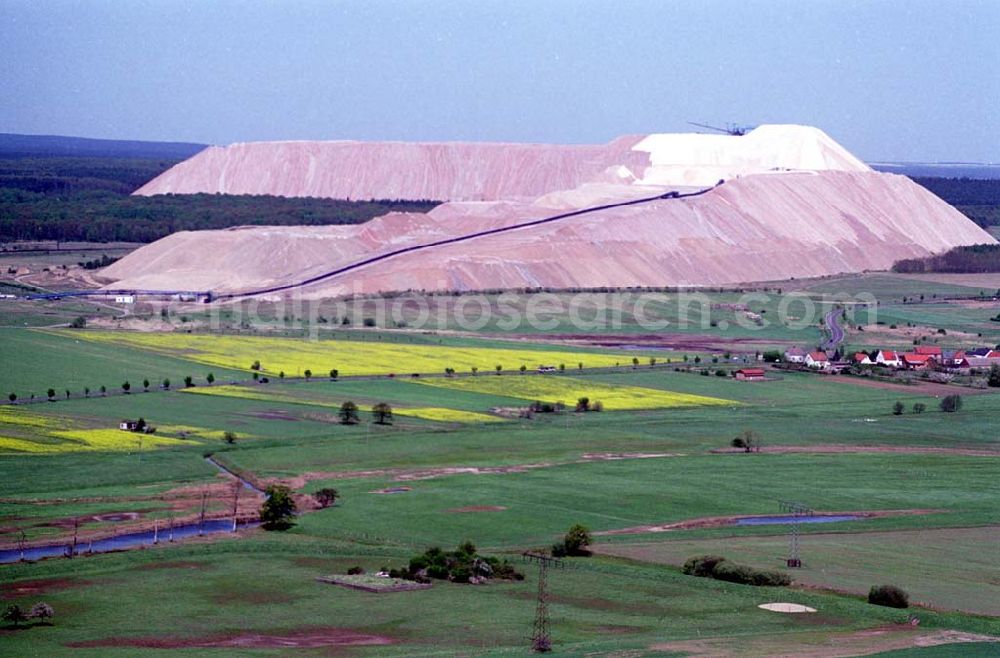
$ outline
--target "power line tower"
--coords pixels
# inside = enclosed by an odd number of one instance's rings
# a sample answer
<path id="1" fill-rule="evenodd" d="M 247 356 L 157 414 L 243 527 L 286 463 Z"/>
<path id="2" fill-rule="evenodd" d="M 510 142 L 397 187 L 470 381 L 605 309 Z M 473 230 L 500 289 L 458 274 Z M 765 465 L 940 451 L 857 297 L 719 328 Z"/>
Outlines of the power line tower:
<path id="1" fill-rule="evenodd" d="M 550 566 L 563 567 L 563 560 L 538 553 L 530 552 L 522 553 L 524 560 L 538 563 L 538 584 L 537 603 L 531 640 L 533 652 L 546 652 L 551 651 L 552 647 L 549 625 L 549 616 L 547 598 L 547 573 Z"/>
<path id="2" fill-rule="evenodd" d="M 814 514 L 814 510 L 799 502 L 780 500 L 779 505 L 781 510 L 793 516 L 793 520 L 790 525 L 789 536 L 789 556 L 787 559 L 787 568 L 801 568 L 802 564 L 800 556 L 800 524 L 799 517 Z"/>

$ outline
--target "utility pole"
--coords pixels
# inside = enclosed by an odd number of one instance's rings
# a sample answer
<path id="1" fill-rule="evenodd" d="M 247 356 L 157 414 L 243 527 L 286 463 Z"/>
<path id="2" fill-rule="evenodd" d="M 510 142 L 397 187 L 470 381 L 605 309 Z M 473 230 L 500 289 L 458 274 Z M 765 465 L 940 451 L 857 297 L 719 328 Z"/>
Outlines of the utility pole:
<path id="1" fill-rule="evenodd" d="M 781 510 L 795 517 L 790 525 L 789 538 L 789 555 L 786 563 L 788 568 L 801 568 L 802 564 L 800 557 L 800 524 L 797 517 L 816 513 L 801 502 L 787 501 L 782 500 L 778 502 Z"/>
<path id="2" fill-rule="evenodd" d="M 234 486 L 233 493 L 233 505 L 232 510 L 233 522 L 232 531 L 236 533 L 237 527 L 237 517 L 238 509 L 239 491 L 241 487 L 241 483 L 239 479 L 235 479 L 233 485 Z"/>
<path id="3" fill-rule="evenodd" d="M 199 522 L 199 535 L 203 535 L 203 527 L 205 518 L 207 497 L 207 491 L 203 490 L 202 495 L 201 508 Z"/>
<path id="4" fill-rule="evenodd" d="M 538 563 L 538 579 L 537 602 L 532 634 L 531 639 L 531 646 L 533 651 L 542 653 L 551 651 L 552 645 L 549 624 L 549 614 L 547 600 L 547 574 L 549 566 L 562 567 L 562 560 L 538 553 L 530 552 L 522 553 L 524 560 Z"/>

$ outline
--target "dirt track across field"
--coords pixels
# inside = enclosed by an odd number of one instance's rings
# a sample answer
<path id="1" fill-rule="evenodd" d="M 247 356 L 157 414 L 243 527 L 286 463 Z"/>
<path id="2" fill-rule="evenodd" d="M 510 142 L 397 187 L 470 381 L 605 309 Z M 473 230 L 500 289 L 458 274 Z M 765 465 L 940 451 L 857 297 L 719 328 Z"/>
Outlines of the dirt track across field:
<path id="1" fill-rule="evenodd" d="M 681 653 L 690 656 L 707 656 L 725 658 L 751 655 L 760 656 L 794 656 L 798 658 L 842 658 L 875 654 L 888 651 L 947 645 L 954 645 L 954 655 L 962 655 L 960 644 L 982 642 L 1000 642 L 1000 637 L 995 637 L 949 630 L 925 630 L 905 624 L 895 624 L 849 633 L 786 633 L 757 637 L 723 638 L 660 643 L 649 648 L 656 651 Z"/>
<path id="2" fill-rule="evenodd" d="M 940 397 L 954 394 L 965 395 L 979 395 L 992 393 L 992 389 L 979 389 L 925 381 L 921 381 L 911 385 L 893 383 L 869 378 L 837 375 L 826 376 L 825 381 L 886 390 L 896 391 L 912 396 L 927 396 Z"/>
<path id="3" fill-rule="evenodd" d="M 784 446 L 763 446 L 759 452 L 763 454 L 828 454 L 851 453 L 865 454 L 870 453 L 920 454 L 933 454 L 988 457 L 1000 457 L 1000 450 L 922 446 L 868 445 L 836 444 L 816 444 L 818 445 Z M 734 448 L 710 450 L 711 454 L 745 454 L 744 449 Z"/>
<path id="4" fill-rule="evenodd" d="M 227 647 L 248 648 L 312 648 L 338 646 L 365 646 L 393 644 L 394 640 L 388 637 L 357 632 L 348 629 L 332 628 L 302 628 L 282 634 L 270 634 L 246 632 L 241 633 L 188 638 L 171 636 L 135 637 L 113 637 L 90 641 L 70 643 L 66 646 L 77 648 L 113 647 L 133 647 L 167 649 L 198 648 L 223 648 Z"/>
<path id="5" fill-rule="evenodd" d="M 398 468 L 332 472 L 309 472 L 290 478 L 269 478 L 264 480 L 264 485 L 275 483 L 287 485 L 293 489 L 302 489 L 310 480 L 329 480 L 389 477 L 398 482 L 406 482 L 439 478 L 454 475 L 480 475 L 522 473 L 530 470 L 598 461 L 613 461 L 635 459 L 649 459 L 682 456 L 676 453 L 584 453 L 580 459 L 563 462 L 543 462 L 502 466 L 484 467 L 461 466 L 418 469 L 406 469 Z"/>
<path id="6" fill-rule="evenodd" d="M 735 515 L 697 518 L 665 524 L 655 524 L 636 526 L 612 530 L 593 532 L 593 536 L 626 535 L 721 527 L 733 525 L 739 520 L 769 515 L 755 515 Z M 909 509 L 902 510 L 831 511 L 831 512 L 814 513 L 810 516 L 843 516 L 848 515 L 866 518 L 876 518 L 894 516 L 931 514 L 940 511 L 931 509 Z"/>

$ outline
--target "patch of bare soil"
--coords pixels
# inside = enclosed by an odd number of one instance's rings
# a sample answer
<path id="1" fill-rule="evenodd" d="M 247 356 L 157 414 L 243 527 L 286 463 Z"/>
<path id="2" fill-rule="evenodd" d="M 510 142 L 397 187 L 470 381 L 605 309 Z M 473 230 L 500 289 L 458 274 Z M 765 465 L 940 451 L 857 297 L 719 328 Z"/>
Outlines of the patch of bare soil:
<path id="1" fill-rule="evenodd" d="M 247 632 L 232 634 L 224 634 L 195 638 L 187 638 L 172 636 L 134 637 L 115 637 L 89 641 L 66 643 L 68 647 L 79 648 L 110 647 L 133 647 L 166 649 L 185 648 L 223 648 L 227 647 L 250 648 L 314 648 L 336 646 L 366 646 L 394 644 L 395 640 L 389 637 L 358 632 L 347 629 L 310 627 L 279 634 L 271 634 Z"/>
<path id="2" fill-rule="evenodd" d="M 138 570 L 153 570 L 170 569 L 193 570 L 202 570 L 212 568 L 208 563 L 193 561 L 174 560 L 176 561 L 154 561 L 134 568 Z"/>
<path id="3" fill-rule="evenodd" d="M 709 656 L 725 658 L 751 655 L 792 656 L 799 658 L 842 658 L 875 654 L 895 650 L 981 642 L 1000 642 L 1000 637 L 996 637 L 949 630 L 923 631 L 907 624 L 897 624 L 849 633 L 797 633 L 775 634 L 753 638 L 746 637 L 693 640 L 655 644 L 649 648 L 655 651 L 682 653 L 691 656 Z M 956 655 L 961 655 L 961 649 L 955 646 Z"/>
<path id="4" fill-rule="evenodd" d="M 813 454 L 859 453 L 931 454 L 947 454 L 967 456 L 1000 457 L 1000 451 L 983 449 L 919 446 L 861 445 L 833 444 L 818 444 L 799 446 L 762 446 L 759 452 L 763 453 L 782 454 L 808 453 Z M 743 449 L 725 448 L 727 449 L 714 449 L 709 452 L 715 454 L 745 454 Z"/>
<path id="5" fill-rule="evenodd" d="M 735 515 L 711 517 L 705 517 L 666 524 L 652 524 L 612 530 L 593 532 L 594 536 L 613 535 L 623 535 L 666 532 L 672 531 L 721 527 L 735 524 L 738 520 L 757 518 L 768 515 Z M 932 509 L 909 509 L 905 510 L 838 511 L 814 513 L 809 516 L 855 516 L 865 518 L 876 518 L 892 516 L 932 514 L 941 511 Z"/>
<path id="6" fill-rule="evenodd" d="M 273 478 L 265 480 L 261 485 L 276 484 L 283 484 L 294 489 L 301 489 L 308 481 L 320 479 L 351 479 L 385 477 L 390 477 L 395 481 L 401 482 L 416 481 L 456 475 L 483 475 L 521 473 L 536 469 L 606 460 L 644 459 L 681 456 L 674 453 L 585 453 L 580 459 L 562 462 L 544 462 L 491 467 L 440 467 L 421 469 L 404 469 L 398 468 L 332 472 L 308 472 L 292 478 Z M 391 488 L 390 493 L 394 493 L 397 488 Z"/>
<path id="7" fill-rule="evenodd" d="M 269 420 L 280 420 L 285 421 L 298 422 L 300 419 L 292 415 L 285 411 L 279 410 L 261 410 L 263 411 L 249 412 L 243 415 L 249 416 L 260 419 Z"/>
<path id="8" fill-rule="evenodd" d="M 447 513 L 467 513 L 488 512 L 503 511 L 509 508 L 504 506 L 490 505 L 478 505 L 476 506 L 470 506 L 455 508 L 444 510 Z"/>
<path id="9" fill-rule="evenodd" d="M 938 397 L 954 394 L 969 395 L 978 395 L 991 393 L 990 389 L 976 389 L 926 381 L 919 381 L 910 385 L 893 383 L 870 378 L 835 375 L 826 376 L 824 381 L 887 390 L 891 390 L 912 395 L 924 395 Z"/>
<path id="10" fill-rule="evenodd" d="M 58 578 L 53 578 L 9 583 L 0 583 L 0 599 L 14 599 L 24 597 L 40 595 L 90 584 L 90 581 L 80 579 Z"/>

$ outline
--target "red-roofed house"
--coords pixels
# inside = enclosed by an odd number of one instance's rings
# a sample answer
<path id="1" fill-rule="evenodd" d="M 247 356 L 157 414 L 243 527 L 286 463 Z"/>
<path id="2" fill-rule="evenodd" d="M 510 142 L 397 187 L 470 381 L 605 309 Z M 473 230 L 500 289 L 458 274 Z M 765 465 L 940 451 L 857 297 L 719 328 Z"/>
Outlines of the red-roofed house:
<path id="1" fill-rule="evenodd" d="M 807 354 L 805 359 L 805 363 L 809 368 L 823 369 L 830 366 L 830 361 L 828 356 L 825 351 L 814 351 Z"/>
<path id="2" fill-rule="evenodd" d="M 735 379 L 743 381 L 760 381 L 765 379 L 766 373 L 764 369 L 758 368 L 744 368 L 736 371 L 735 374 Z"/>
<path id="3" fill-rule="evenodd" d="M 937 346 L 916 346 L 914 352 L 918 355 L 941 357 L 942 353 L 942 349 Z"/>
<path id="4" fill-rule="evenodd" d="M 871 359 L 867 353 L 862 352 L 854 353 L 852 360 L 855 365 L 870 365 L 873 363 Z"/>
<path id="5" fill-rule="evenodd" d="M 875 363 L 890 367 L 900 367 L 902 364 L 898 354 L 894 351 L 890 350 L 881 350 L 876 354 Z"/>
<path id="6" fill-rule="evenodd" d="M 902 355 L 902 360 L 903 364 L 907 369 L 918 370 L 926 369 L 928 366 L 928 362 L 932 357 L 929 355 L 924 355 L 913 353 L 906 353 Z"/>

